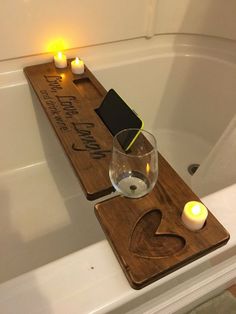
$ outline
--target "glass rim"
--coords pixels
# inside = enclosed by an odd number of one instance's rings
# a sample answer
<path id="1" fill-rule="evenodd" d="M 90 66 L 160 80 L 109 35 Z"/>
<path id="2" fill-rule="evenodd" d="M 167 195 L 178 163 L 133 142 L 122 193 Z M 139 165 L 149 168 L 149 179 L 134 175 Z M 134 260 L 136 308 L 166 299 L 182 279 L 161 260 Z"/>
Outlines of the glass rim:
<path id="1" fill-rule="evenodd" d="M 157 149 L 157 142 L 155 136 L 150 132 L 144 129 L 134 128 L 126 128 L 115 134 L 115 135 L 113 138 L 113 151 L 114 149 L 117 151 L 121 154 L 127 156 L 127 155 L 130 157 L 136 157 L 134 158 L 140 157 L 138 158 L 143 157 L 149 155 L 154 151 L 158 152 Z M 127 154 L 127 152 L 126 151 L 122 149 L 122 150 L 114 145 L 115 141 L 116 142 L 120 143 L 119 142 L 117 138 L 119 135 L 120 134 L 124 132 L 125 131 L 129 131 L 127 130 L 139 131 L 140 133 L 144 132 L 144 135 L 147 134 L 152 138 L 153 142 L 154 143 L 151 143 L 153 147 L 150 151 L 145 153 L 136 155 L 132 153 Z M 148 138 L 146 138 L 147 140 L 148 142 Z M 138 137 L 140 135 L 139 133 Z"/>

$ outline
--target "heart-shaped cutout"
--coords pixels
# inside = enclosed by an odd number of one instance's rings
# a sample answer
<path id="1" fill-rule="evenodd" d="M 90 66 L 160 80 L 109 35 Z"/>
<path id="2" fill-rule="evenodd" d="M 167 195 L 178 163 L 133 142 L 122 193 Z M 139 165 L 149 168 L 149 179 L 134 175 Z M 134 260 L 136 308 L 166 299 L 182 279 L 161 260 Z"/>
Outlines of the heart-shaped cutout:
<path id="1" fill-rule="evenodd" d="M 158 229 L 161 224 L 162 216 L 161 211 L 157 209 L 153 209 L 145 213 L 137 222 L 134 228 L 131 236 L 130 249 L 131 252 L 145 258 L 161 258 L 170 256 L 177 253 L 184 248 L 186 242 L 185 239 L 177 234 L 171 233 L 158 232 Z"/>

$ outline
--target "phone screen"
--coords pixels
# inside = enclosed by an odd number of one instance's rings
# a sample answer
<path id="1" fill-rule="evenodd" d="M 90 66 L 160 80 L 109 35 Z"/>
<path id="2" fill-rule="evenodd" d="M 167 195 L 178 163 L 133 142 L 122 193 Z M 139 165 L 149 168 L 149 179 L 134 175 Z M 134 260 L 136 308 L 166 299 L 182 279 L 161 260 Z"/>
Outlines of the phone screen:
<path id="1" fill-rule="evenodd" d="M 113 136 L 119 132 L 124 129 L 131 128 L 135 128 L 141 130 L 143 126 L 143 122 L 142 121 L 125 102 L 113 89 L 110 89 L 105 97 L 102 102 L 99 108 L 96 109 L 97 114 L 98 114 Z M 120 143 L 125 150 L 129 149 L 129 148 L 137 135 L 140 131 L 130 131 L 128 137 L 124 138 Z"/>

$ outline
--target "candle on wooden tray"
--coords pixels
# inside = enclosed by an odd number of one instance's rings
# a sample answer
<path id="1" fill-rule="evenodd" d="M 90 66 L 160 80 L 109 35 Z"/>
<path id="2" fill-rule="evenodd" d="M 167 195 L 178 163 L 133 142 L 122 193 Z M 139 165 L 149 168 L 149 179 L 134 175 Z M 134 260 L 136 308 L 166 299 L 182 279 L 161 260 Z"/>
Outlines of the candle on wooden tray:
<path id="1" fill-rule="evenodd" d="M 206 207 L 201 203 L 196 201 L 191 201 L 187 203 L 186 203 L 184 207 L 184 209 L 182 213 L 182 217 L 181 217 L 184 224 L 189 230 L 195 231 L 200 230 L 203 226 L 206 220 L 208 215 L 208 211 Z"/>
<path id="2" fill-rule="evenodd" d="M 80 60 L 77 56 L 76 59 L 71 62 L 71 67 L 72 73 L 77 74 L 83 74 L 84 72 L 84 63 L 81 59 Z"/>
<path id="3" fill-rule="evenodd" d="M 66 55 L 61 52 L 58 52 L 57 55 L 54 56 L 54 63 L 57 69 L 58 68 L 66 68 L 67 66 L 67 60 Z"/>

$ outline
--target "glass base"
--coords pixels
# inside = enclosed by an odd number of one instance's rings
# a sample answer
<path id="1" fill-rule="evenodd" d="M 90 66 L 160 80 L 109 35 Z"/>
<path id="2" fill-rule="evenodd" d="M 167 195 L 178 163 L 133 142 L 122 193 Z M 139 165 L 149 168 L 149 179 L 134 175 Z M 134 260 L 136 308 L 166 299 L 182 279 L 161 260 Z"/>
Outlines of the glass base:
<path id="1" fill-rule="evenodd" d="M 116 189 L 118 191 L 124 195 L 124 196 L 132 198 L 138 198 L 143 196 L 147 194 L 150 190 L 150 185 L 148 179 L 142 174 L 138 172 L 134 171 L 126 172 L 121 175 L 117 178 L 116 182 L 113 182 Z"/>

